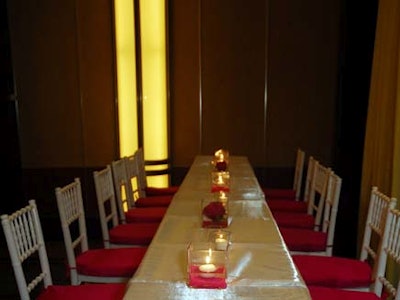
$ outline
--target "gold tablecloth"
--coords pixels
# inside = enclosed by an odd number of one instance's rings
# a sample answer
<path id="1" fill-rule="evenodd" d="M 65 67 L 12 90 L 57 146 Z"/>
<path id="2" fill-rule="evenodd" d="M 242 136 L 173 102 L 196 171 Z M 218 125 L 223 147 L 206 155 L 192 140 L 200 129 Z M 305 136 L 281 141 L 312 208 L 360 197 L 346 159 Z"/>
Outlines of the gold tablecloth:
<path id="1" fill-rule="evenodd" d="M 248 159 L 242 156 L 230 156 L 229 170 L 231 179 L 229 197 L 229 225 L 228 230 L 232 232 L 226 289 L 198 289 L 190 288 L 187 284 L 186 259 L 188 242 L 198 239 L 207 231 L 201 228 L 200 202 L 203 197 L 210 193 L 211 187 L 211 156 L 197 156 L 173 200 L 144 258 L 140 267 L 129 282 L 124 299 L 157 299 L 161 300 L 168 299 L 264 299 L 307 300 L 311 299 L 304 283 L 293 262 L 267 206 L 262 192 Z"/>

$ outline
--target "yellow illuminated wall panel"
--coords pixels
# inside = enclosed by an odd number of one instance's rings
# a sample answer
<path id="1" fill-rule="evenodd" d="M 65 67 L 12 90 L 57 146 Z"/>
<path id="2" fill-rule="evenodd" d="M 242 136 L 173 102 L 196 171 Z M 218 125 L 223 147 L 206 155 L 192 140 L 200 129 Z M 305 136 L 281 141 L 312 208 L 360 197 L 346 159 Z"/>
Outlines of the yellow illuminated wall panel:
<path id="1" fill-rule="evenodd" d="M 135 55 L 134 22 L 133 0 L 114 0 L 115 12 L 115 28 L 116 50 L 117 76 L 118 100 L 118 113 L 120 148 L 120 155 L 121 157 L 133 154 L 138 148 L 137 104 L 136 72 Z"/>
<path id="2" fill-rule="evenodd" d="M 138 134 L 137 83 L 136 76 L 141 76 L 142 83 L 143 137 L 143 146 L 146 160 L 165 160 L 169 157 L 168 150 L 168 120 L 167 97 L 167 69 L 165 0 L 139 0 L 140 14 L 141 70 L 142 74 L 136 74 L 135 57 L 136 57 L 135 44 L 134 15 L 134 0 L 115 0 L 115 13 L 118 95 L 118 104 L 120 139 L 120 156 L 131 155 L 138 147 Z M 152 186 L 169 186 L 169 175 L 150 176 L 147 182 Z M 158 165 L 156 166 L 147 166 L 147 170 L 166 170 L 169 165 Z"/>
<path id="3" fill-rule="evenodd" d="M 143 115 L 144 145 L 146 160 L 163 160 L 168 158 L 168 126 L 167 119 L 168 115 L 167 108 L 167 86 L 166 33 L 165 0 L 141 0 L 140 5 L 142 64 L 143 100 Z M 168 185 L 168 176 L 156 176 L 148 178 L 149 185 L 160 186 L 164 186 Z M 166 166 L 158 166 L 151 169 L 166 169 Z"/>

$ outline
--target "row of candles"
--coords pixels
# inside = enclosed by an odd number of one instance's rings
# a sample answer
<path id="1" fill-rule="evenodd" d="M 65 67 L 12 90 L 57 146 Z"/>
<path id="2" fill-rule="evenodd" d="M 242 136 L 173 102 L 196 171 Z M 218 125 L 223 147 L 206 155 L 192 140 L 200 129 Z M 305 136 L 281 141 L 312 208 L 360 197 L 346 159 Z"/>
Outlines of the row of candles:
<path id="1" fill-rule="evenodd" d="M 228 197 L 230 186 L 230 178 L 228 170 L 229 154 L 228 150 L 219 149 L 214 153 L 214 157 L 212 161 L 213 170 L 211 172 L 211 193 L 201 201 L 201 211 L 202 225 L 203 229 L 209 230 L 208 240 L 204 242 L 193 242 L 188 245 L 188 285 L 193 288 L 213 288 L 222 289 L 227 287 L 226 281 L 228 256 L 229 248 L 231 241 L 231 232 L 223 228 L 228 227 Z"/>

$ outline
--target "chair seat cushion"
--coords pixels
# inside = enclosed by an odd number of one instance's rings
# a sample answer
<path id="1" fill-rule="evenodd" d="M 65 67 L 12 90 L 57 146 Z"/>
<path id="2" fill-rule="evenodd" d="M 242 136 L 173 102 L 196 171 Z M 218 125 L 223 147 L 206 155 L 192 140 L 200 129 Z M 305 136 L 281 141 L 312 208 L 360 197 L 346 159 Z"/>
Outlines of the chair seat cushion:
<path id="1" fill-rule="evenodd" d="M 314 228 L 315 220 L 314 216 L 304 213 L 289 212 L 277 211 L 278 212 L 273 212 L 273 216 L 279 228 L 280 227 L 297 228 L 312 229 Z"/>
<path id="2" fill-rule="evenodd" d="M 357 259 L 329 256 L 307 255 L 293 255 L 292 258 L 307 285 L 323 286 L 337 288 L 353 288 L 366 287 L 368 288 L 373 283 L 371 266 L 366 262 Z"/>
<path id="3" fill-rule="evenodd" d="M 280 230 L 283 238 L 290 252 L 291 251 L 297 251 L 312 252 L 325 251 L 327 246 L 327 234 L 323 232 L 319 232 L 312 230 L 307 229 L 289 228 L 281 228 Z"/>
<path id="4" fill-rule="evenodd" d="M 126 290 L 126 283 L 108 283 L 106 284 L 85 284 L 74 286 L 70 286 L 52 285 L 47 287 L 39 296 L 36 300 L 72 300 L 85 300 L 92 299 L 101 300 L 122 299 Z"/>
<path id="5" fill-rule="evenodd" d="M 311 299 L 316 300 L 378 300 L 382 299 L 375 294 L 371 292 L 367 292 L 351 291 L 338 289 L 325 287 L 309 286 L 308 287 L 310 293 Z"/>
<path id="6" fill-rule="evenodd" d="M 150 197 L 153 196 L 172 195 L 173 195 L 178 191 L 179 187 L 180 186 L 171 186 L 169 187 L 162 188 L 156 187 L 146 187 L 145 190 L 146 196 Z"/>
<path id="7" fill-rule="evenodd" d="M 116 226 L 109 230 L 110 243 L 117 244 L 147 245 L 150 244 L 154 236 L 157 231 L 159 224 L 157 223 L 130 223 L 126 224 L 123 224 Z"/>
<path id="8" fill-rule="evenodd" d="M 140 222 L 153 222 L 160 223 L 162 220 L 168 208 L 164 207 L 149 207 L 147 208 L 133 208 L 128 210 L 125 214 L 127 223 Z"/>
<path id="9" fill-rule="evenodd" d="M 121 277 L 131 277 L 135 272 L 139 266 L 147 250 L 146 246 L 136 248 L 123 248 L 101 249 L 91 249 L 80 254 L 76 259 L 77 268 L 77 272 L 85 275 L 98 276 Z"/>
<path id="10" fill-rule="evenodd" d="M 295 200 L 296 198 L 296 191 L 292 189 L 286 189 L 268 188 L 265 187 L 261 189 L 263 190 L 266 199 L 271 199 L 284 198 L 290 200 Z"/>
<path id="11" fill-rule="evenodd" d="M 138 198 L 135 202 L 135 206 L 138 207 L 168 207 L 172 201 L 173 197 L 172 195 L 168 195 L 164 196 L 155 196 Z"/>
<path id="12" fill-rule="evenodd" d="M 299 201 L 283 199 L 267 199 L 267 204 L 270 209 L 272 212 L 277 211 L 286 211 L 303 213 L 307 213 L 307 204 L 303 201 Z"/>

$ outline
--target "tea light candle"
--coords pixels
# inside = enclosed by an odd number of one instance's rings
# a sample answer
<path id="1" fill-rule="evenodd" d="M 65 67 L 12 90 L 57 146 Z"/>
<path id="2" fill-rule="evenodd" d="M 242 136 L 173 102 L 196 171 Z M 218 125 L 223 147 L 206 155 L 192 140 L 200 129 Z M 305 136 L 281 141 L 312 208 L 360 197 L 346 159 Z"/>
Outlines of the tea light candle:
<path id="1" fill-rule="evenodd" d="M 224 161 L 225 157 L 224 158 L 224 154 L 222 150 L 219 150 L 215 152 L 214 155 L 218 162 L 219 161 Z"/>
<path id="2" fill-rule="evenodd" d="M 226 250 L 227 246 L 228 246 L 228 242 L 227 239 L 224 238 L 222 234 L 221 234 L 215 239 L 216 249 L 219 250 Z"/>
<path id="3" fill-rule="evenodd" d="M 224 191 L 220 191 L 219 196 L 220 201 L 225 202 L 226 202 L 227 198 L 226 193 Z"/>
<path id="4" fill-rule="evenodd" d="M 222 176 L 222 175 L 219 174 L 217 178 L 217 184 L 221 185 L 224 184 L 224 180 Z"/>
<path id="5" fill-rule="evenodd" d="M 200 265 L 199 268 L 200 271 L 206 273 L 210 273 L 215 272 L 217 268 L 216 267 L 215 265 L 211 263 L 207 263 L 207 264 Z"/>
<path id="6" fill-rule="evenodd" d="M 216 267 L 215 265 L 211 263 L 211 256 L 212 252 L 210 248 L 209 251 L 209 255 L 207 255 L 205 259 L 206 263 L 199 266 L 199 270 L 204 273 L 210 273 L 215 272 L 217 268 Z"/>

